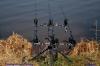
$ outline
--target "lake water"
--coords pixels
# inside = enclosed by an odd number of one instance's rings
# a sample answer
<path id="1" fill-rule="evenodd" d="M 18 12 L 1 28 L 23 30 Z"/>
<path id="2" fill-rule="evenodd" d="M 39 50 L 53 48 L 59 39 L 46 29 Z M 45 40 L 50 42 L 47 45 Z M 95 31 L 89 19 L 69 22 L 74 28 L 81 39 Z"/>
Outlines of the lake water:
<path id="1" fill-rule="evenodd" d="M 69 20 L 69 23 L 74 35 L 76 39 L 85 38 L 94 38 L 95 36 L 95 32 L 91 30 L 94 28 L 95 20 L 98 20 L 98 24 L 100 20 L 100 0 L 49 0 L 51 1 L 45 0 L 36 0 L 38 1 L 32 0 L 0 0 L 0 38 L 4 38 L 8 36 L 14 32 L 18 33 L 22 35 L 30 40 L 33 38 L 33 32 L 34 28 L 33 25 L 33 21 L 36 11 L 35 13 L 35 9 L 34 5 L 35 5 L 37 1 L 37 16 L 39 20 L 39 23 L 47 23 L 49 18 L 50 17 L 48 13 L 49 11 L 48 7 L 48 3 L 49 1 L 51 11 L 51 15 L 54 20 L 54 22 L 58 23 L 63 24 L 64 15 L 62 14 L 62 10 Z M 66 38 L 64 32 L 65 31 L 61 28 L 57 28 L 56 26 L 55 31 L 57 37 L 62 39 Z M 47 35 L 47 29 L 40 27 L 39 28 L 39 38 L 42 39 L 46 37 Z"/>

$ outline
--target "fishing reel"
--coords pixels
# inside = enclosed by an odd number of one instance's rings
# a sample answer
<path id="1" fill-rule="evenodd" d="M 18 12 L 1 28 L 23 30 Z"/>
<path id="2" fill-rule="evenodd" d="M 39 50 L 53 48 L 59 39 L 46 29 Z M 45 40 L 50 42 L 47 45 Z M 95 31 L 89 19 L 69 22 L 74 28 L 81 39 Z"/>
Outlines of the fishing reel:
<path id="1" fill-rule="evenodd" d="M 52 19 L 49 19 L 49 21 L 47 25 L 49 27 L 54 26 L 53 21 Z"/>
<path id="2" fill-rule="evenodd" d="M 63 24 L 65 28 L 68 24 L 68 20 L 66 19 L 64 19 L 64 24 Z"/>
<path id="3" fill-rule="evenodd" d="M 37 26 L 38 24 L 38 19 L 36 17 L 34 20 L 34 25 Z"/>
<path id="4" fill-rule="evenodd" d="M 74 47 L 76 43 L 76 42 L 74 38 L 71 36 L 70 38 L 69 36 L 68 42 L 72 44 Z"/>
<path id="5" fill-rule="evenodd" d="M 38 43 L 39 41 L 38 37 L 37 37 L 33 39 L 33 43 Z"/>

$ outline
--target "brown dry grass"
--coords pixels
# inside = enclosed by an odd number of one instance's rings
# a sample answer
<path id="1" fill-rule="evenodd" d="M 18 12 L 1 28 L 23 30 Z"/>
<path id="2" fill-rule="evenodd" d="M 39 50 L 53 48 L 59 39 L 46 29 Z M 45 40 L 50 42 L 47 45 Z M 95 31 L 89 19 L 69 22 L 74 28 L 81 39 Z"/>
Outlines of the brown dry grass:
<path id="1" fill-rule="evenodd" d="M 85 55 L 90 55 L 96 52 L 98 53 L 99 47 L 98 45 L 100 45 L 96 43 L 98 42 L 94 41 L 84 40 L 82 40 L 78 43 L 77 44 L 71 52 L 70 55 L 72 56 Z"/>
<path id="2" fill-rule="evenodd" d="M 39 63 L 33 60 L 31 61 L 27 61 L 32 58 L 32 53 L 33 49 L 32 48 L 32 44 L 25 39 L 21 36 L 17 34 L 13 33 L 12 35 L 5 40 L 0 40 L 0 66 L 5 66 L 5 64 L 22 64 L 26 63 L 30 64 L 28 63 L 34 64 L 34 66 L 46 66 L 46 65 L 42 63 L 44 62 L 41 62 Z M 92 41 L 86 40 L 87 41 L 81 40 L 70 53 L 69 56 L 73 60 L 73 64 L 70 66 L 85 66 L 85 64 L 90 63 L 94 63 L 98 66 L 100 66 L 100 59 L 99 61 L 100 55 L 100 47 L 99 43 L 98 45 L 96 41 Z M 57 62 L 57 65 L 54 66 L 58 66 L 60 64 L 64 66 L 69 66 L 64 59 L 62 61 L 62 56 L 59 55 L 59 58 Z M 44 65 L 39 65 L 41 63 Z M 64 64 L 63 62 L 64 60 Z"/>
<path id="3" fill-rule="evenodd" d="M 0 66 L 5 66 L 5 64 L 16 64 L 29 63 L 28 60 L 29 59 L 31 58 L 32 52 L 32 44 L 25 39 L 21 36 L 17 34 L 13 33 L 13 35 L 12 35 L 5 40 L 0 40 Z M 36 64 L 34 60 L 33 63 L 35 63 Z"/>
<path id="4" fill-rule="evenodd" d="M 92 64 L 96 64 L 96 66 L 100 66 L 100 43 L 95 42 L 97 41 L 82 40 L 78 43 L 77 43 L 76 47 L 71 51 L 69 55 L 73 58 L 74 62 L 74 65 L 77 66 L 75 65 L 79 66 L 83 65 L 81 66 L 87 66 L 85 64 L 91 63 Z"/>

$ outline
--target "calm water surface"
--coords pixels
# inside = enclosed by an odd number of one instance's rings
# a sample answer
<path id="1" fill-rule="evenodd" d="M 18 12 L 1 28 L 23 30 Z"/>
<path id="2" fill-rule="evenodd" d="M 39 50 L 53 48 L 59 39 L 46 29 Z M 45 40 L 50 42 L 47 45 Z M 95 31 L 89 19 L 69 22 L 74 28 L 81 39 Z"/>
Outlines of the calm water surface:
<path id="1" fill-rule="evenodd" d="M 51 14 L 54 20 L 54 22 L 58 23 L 63 24 L 63 22 L 64 16 L 63 16 L 61 8 L 63 9 L 64 14 L 68 17 L 70 25 L 71 28 L 76 39 L 85 38 L 93 38 L 95 35 L 94 31 L 90 30 L 94 28 L 95 20 L 98 20 L 98 24 L 100 21 L 100 0 L 50 0 L 49 2 L 50 4 Z M 0 38 L 4 38 L 8 36 L 14 32 L 16 32 L 31 40 L 33 36 L 33 19 L 35 15 L 35 9 L 34 4 L 35 6 L 36 2 L 35 0 L 0 0 Z M 37 0 L 37 15 L 40 24 L 43 23 L 47 23 L 49 18 L 48 9 L 48 0 Z M 64 32 L 62 28 L 57 28 L 56 26 L 55 31 L 56 34 L 57 32 L 57 37 L 62 39 L 66 38 Z M 46 28 L 40 28 L 39 26 L 39 33 L 40 39 L 41 39 L 47 36 L 47 30 L 43 30 Z M 98 25 L 100 25 L 99 23 Z M 58 31 L 59 30 L 61 31 Z"/>

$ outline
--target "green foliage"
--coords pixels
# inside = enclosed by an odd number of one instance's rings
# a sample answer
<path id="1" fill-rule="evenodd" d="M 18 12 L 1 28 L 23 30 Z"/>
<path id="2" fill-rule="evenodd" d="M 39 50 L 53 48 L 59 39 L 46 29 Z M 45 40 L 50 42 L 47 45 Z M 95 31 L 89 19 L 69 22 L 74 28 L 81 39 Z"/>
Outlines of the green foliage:
<path id="1" fill-rule="evenodd" d="M 81 56 L 77 56 L 71 57 L 72 56 L 67 56 L 68 58 L 69 59 L 73 61 L 72 63 L 71 63 L 61 55 L 59 54 L 58 53 L 58 57 L 57 61 L 54 62 L 54 66 L 86 66 L 88 64 L 95 64 L 96 66 L 100 66 L 100 59 L 99 61 L 100 56 L 94 57 L 95 54 L 94 54 L 90 56 L 84 56 L 86 55 L 83 56 L 79 55 Z M 39 64 L 39 66 L 50 66 L 50 58 L 48 57 L 46 57 L 45 60 L 40 59 Z"/>

